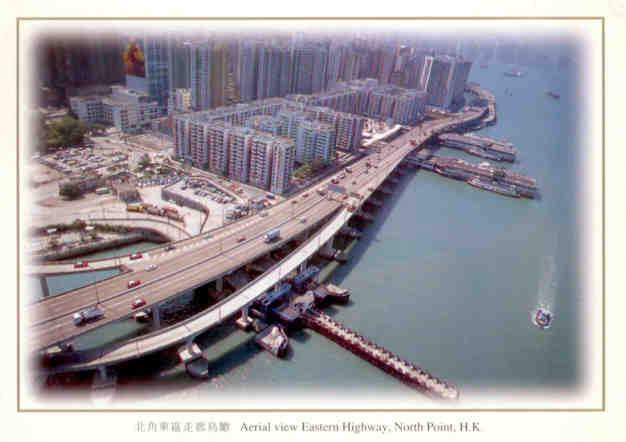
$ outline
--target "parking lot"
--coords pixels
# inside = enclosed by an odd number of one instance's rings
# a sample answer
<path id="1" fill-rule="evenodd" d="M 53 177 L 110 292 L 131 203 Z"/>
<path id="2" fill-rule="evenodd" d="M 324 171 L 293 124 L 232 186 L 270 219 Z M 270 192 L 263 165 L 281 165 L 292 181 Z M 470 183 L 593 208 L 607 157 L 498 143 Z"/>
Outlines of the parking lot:
<path id="1" fill-rule="evenodd" d="M 222 222 L 226 220 L 226 215 L 240 203 L 235 198 L 223 192 L 213 185 L 207 180 L 191 179 L 180 181 L 168 188 L 170 191 L 196 202 L 209 210 L 207 220 L 202 230 L 205 231 L 221 226 Z M 202 212 L 185 207 L 186 210 L 191 210 L 199 215 Z"/>

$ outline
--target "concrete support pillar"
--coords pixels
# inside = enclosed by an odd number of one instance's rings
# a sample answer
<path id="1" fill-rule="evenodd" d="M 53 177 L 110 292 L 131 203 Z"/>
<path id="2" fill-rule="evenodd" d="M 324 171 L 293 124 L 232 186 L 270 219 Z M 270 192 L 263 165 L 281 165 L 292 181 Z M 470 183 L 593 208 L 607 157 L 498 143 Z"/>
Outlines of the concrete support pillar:
<path id="1" fill-rule="evenodd" d="M 249 315 L 249 306 L 247 306 L 242 309 L 242 311 L 241 316 L 243 320 L 248 321 L 250 320 Z"/>
<path id="2" fill-rule="evenodd" d="M 152 324 L 154 329 L 159 329 L 161 324 L 160 321 L 160 306 L 157 304 L 152 307 Z"/>
<path id="3" fill-rule="evenodd" d="M 104 365 L 97 367 L 97 371 L 98 375 L 101 380 L 106 380 L 107 378 L 107 367 Z"/>
<path id="4" fill-rule="evenodd" d="M 216 280 L 216 289 L 221 292 L 222 290 L 223 292 L 223 277 L 221 277 Z"/>
<path id="5" fill-rule="evenodd" d="M 41 287 L 43 294 L 44 297 L 49 297 L 50 295 L 49 287 L 45 276 L 41 276 L 39 279 Z"/>
<path id="6" fill-rule="evenodd" d="M 324 254 L 329 254 L 333 252 L 334 251 L 333 247 L 334 237 L 332 237 L 321 247 L 320 252 Z"/>
<path id="7" fill-rule="evenodd" d="M 192 335 L 186 338 L 185 345 L 188 349 L 192 349 L 195 337 L 195 336 Z"/>

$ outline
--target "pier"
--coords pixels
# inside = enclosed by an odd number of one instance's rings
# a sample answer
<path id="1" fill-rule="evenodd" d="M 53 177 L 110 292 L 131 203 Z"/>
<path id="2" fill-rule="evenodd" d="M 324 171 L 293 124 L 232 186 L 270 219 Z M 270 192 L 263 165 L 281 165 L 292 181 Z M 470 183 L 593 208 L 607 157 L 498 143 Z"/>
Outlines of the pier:
<path id="1" fill-rule="evenodd" d="M 523 197 L 532 199 L 538 196 L 538 189 L 535 179 L 506 169 L 491 166 L 489 163 L 484 162 L 479 164 L 471 163 L 461 159 L 433 155 L 428 159 L 422 159 L 416 156 L 409 157 L 409 161 L 413 162 L 423 169 L 431 171 L 443 176 L 466 182 L 470 185 L 499 193 L 508 194 L 512 194 L 509 196 Z"/>
<path id="2" fill-rule="evenodd" d="M 339 323 L 327 315 L 315 309 L 310 309 L 302 314 L 302 320 L 307 327 L 321 334 L 398 379 L 411 386 L 434 397 L 449 400 L 456 400 L 459 396 L 458 388 L 436 377 L 427 371 L 399 357 L 365 337 Z"/>
<path id="3" fill-rule="evenodd" d="M 496 161 L 505 161 L 514 162 L 516 157 L 517 151 L 510 142 L 482 136 L 474 135 L 463 135 L 455 133 L 446 133 L 438 136 L 438 141 L 445 147 L 461 150 L 472 155 Z"/>

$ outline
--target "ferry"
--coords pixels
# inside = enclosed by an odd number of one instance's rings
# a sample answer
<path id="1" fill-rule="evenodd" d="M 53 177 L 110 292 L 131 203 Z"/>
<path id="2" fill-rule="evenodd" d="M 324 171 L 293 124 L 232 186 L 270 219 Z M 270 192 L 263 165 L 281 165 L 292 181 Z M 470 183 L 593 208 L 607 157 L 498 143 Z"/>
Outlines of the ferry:
<path id="1" fill-rule="evenodd" d="M 517 69 L 512 69 L 507 71 L 506 71 L 503 73 L 505 76 L 519 78 L 524 76 L 526 74 L 522 71 Z"/>
<path id="2" fill-rule="evenodd" d="M 560 98 L 560 94 L 557 93 L 552 91 L 546 91 L 546 95 L 554 99 L 558 99 Z"/>
<path id="3" fill-rule="evenodd" d="M 501 184 L 493 183 L 489 183 L 476 177 L 467 181 L 468 184 L 472 186 L 480 189 L 487 190 L 507 196 L 519 198 L 519 195 L 515 189 L 509 186 L 505 186 Z"/>
<path id="4" fill-rule="evenodd" d="M 548 329 L 552 322 L 553 318 L 553 314 L 545 306 L 541 306 L 533 312 L 532 316 L 532 320 L 534 324 L 538 327 L 542 329 Z"/>

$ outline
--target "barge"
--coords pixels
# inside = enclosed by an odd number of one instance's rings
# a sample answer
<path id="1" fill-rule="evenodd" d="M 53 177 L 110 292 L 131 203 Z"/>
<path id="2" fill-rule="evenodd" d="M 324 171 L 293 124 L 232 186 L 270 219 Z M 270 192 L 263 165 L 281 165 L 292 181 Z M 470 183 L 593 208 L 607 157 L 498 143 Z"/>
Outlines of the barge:
<path id="1" fill-rule="evenodd" d="M 486 190 L 510 197 L 519 198 L 520 196 L 514 187 L 505 185 L 495 182 L 490 183 L 476 177 L 468 180 L 467 183 L 472 186 L 484 190 Z"/>

